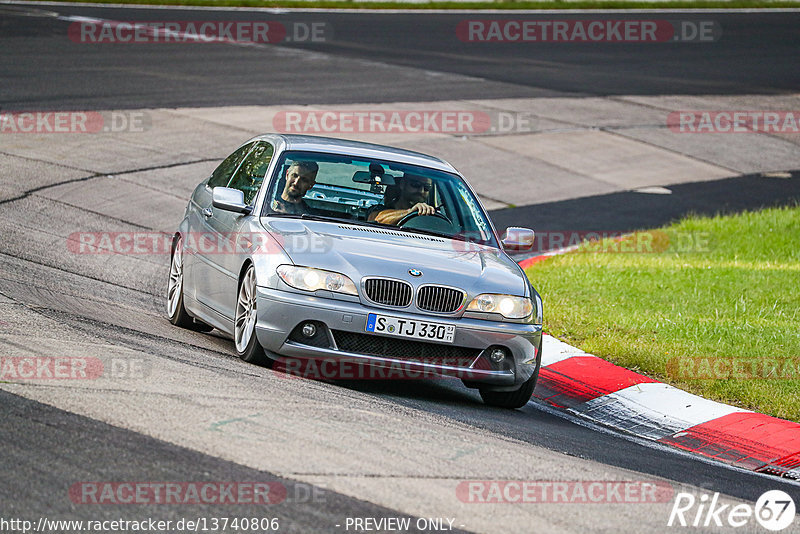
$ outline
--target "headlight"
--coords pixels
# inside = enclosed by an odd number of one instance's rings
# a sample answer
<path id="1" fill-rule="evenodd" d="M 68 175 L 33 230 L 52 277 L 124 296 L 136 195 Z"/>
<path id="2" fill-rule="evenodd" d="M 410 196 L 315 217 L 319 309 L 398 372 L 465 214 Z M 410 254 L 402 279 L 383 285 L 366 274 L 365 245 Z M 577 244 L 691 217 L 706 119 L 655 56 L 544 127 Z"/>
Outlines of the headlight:
<path id="1" fill-rule="evenodd" d="M 291 287 L 302 290 L 309 291 L 325 290 L 358 296 L 357 290 L 354 284 L 350 278 L 340 273 L 318 269 L 288 265 L 282 265 L 277 268 L 277 272 L 283 281 Z"/>
<path id="2" fill-rule="evenodd" d="M 529 316 L 533 309 L 532 301 L 528 298 L 501 294 L 481 294 L 473 299 L 467 307 L 467 311 L 473 311 L 491 313 L 498 313 L 507 318 L 514 319 L 521 319 Z"/>

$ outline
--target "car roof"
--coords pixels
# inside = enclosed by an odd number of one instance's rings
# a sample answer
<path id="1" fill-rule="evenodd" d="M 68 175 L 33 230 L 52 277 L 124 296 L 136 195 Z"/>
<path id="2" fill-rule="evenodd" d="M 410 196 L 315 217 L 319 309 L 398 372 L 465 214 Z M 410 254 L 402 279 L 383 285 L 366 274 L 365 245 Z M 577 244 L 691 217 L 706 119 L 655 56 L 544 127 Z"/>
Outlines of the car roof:
<path id="1" fill-rule="evenodd" d="M 447 162 L 435 157 L 414 151 L 382 145 L 357 141 L 319 136 L 284 134 L 263 134 L 255 139 L 263 140 L 282 141 L 286 150 L 313 151 L 322 151 L 332 153 L 396 161 L 402 163 L 423 166 L 453 173 L 457 173 L 454 167 Z"/>

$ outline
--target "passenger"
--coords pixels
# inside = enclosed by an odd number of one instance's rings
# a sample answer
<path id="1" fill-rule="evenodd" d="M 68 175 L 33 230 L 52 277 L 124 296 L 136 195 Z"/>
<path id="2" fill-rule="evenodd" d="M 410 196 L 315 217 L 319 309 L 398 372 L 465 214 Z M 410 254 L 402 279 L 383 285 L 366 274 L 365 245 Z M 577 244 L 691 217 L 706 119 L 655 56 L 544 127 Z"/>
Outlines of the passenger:
<path id="1" fill-rule="evenodd" d="M 395 225 L 406 216 L 414 212 L 420 215 L 431 215 L 435 214 L 435 208 L 427 203 L 432 186 L 431 178 L 406 174 L 402 179 L 396 178 L 395 181 L 399 189 L 396 199 L 385 198 L 386 205 L 380 204 L 374 207 L 368 217 L 368 221 L 373 221 L 382 224 Z"/>
<path id="2" fill-rule="evenodd" d="M 315 185 L 316 181 L 316 176 L 319 168 L 317 163 L 313 161 L 294 161 L 287 170 L 285 180 L 285 185 L 281 195 L 272 202 L 271 206 L 274 212 L 289 214 L 311 214 L 312 210 L 305 202 L 303 198 L 307 191 Z"/>

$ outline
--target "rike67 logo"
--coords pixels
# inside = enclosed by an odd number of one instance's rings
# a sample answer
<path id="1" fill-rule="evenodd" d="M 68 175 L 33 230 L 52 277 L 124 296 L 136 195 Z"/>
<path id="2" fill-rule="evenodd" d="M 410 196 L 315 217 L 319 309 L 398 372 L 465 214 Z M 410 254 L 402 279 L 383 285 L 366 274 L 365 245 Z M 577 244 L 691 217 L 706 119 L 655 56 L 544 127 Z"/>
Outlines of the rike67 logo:
<path id="1" fill-rule="evenodd" d="M 719 492 L 710 497 L 705 493 L 698 498 L 690 493 L 681 492 L 677 494 L 668 521 L 668 526 L 697 527 L 707 528 L 714 526 L 719 527 L 726 526 L 737 528 L 752 524 L 753 518 L 762 527 L 771 531 L 780 531 L 793 524 L 796 511 L 795 504 L 791 496 L 780 490 L 770 490 L 760 496 L 754 506 L 744 503 L 732 505 L 719 503 Z"/>

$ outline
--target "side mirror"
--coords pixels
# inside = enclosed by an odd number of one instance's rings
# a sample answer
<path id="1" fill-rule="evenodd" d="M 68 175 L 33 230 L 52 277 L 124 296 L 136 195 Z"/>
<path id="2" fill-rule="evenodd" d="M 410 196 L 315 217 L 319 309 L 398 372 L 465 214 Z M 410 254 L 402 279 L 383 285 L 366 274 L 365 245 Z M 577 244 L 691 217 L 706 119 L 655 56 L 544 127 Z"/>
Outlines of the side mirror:
<path id="1" fill-rule="evenodd" d="M 535 234 L 533 230 L 527 228 L 513 227 L 509 227 L 505 232 L 501 242 L 502 245 L 505 250 L 523 252 L 530 251 L 534 245 Z"/>
<path id="2" fill-rule="evenodd" d="M 212 192 L 212 205 L 216 208 L 237 213 L 248 214 L 252 213 L 252 207 L 244 203 L 244 194 L 241 190 L 224 187 L 215 187 Z"/>

